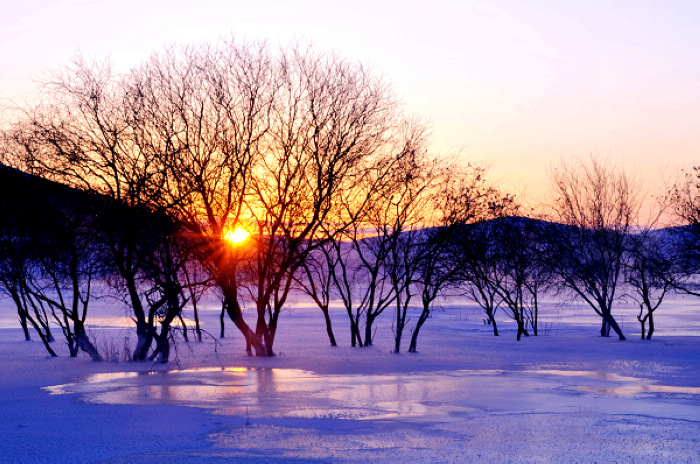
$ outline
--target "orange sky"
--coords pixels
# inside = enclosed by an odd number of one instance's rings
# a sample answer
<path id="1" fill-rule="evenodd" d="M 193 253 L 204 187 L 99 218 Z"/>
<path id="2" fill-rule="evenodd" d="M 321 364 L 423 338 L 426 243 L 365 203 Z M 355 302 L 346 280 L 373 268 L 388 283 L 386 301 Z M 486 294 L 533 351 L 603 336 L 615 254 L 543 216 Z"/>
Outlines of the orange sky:
<path id="1" fill-rule="evenodd" d="M 548 189 L 547 168 L 561 160 L 593 154 L 636 173 L 637 178 L 653 192 L 660 191 L 663 181 L 700 162 L 700 3 L 693 1 L 572 1 L 440 1 L 425 2 L 365 0 L 351 2 L 305 1 L 233 1 L 39 0 L 0 0 L 0 104 L 22 101 L 44 72 L 65 64 L 78 49 L 87 56 L 110 57 L 117 69 L 128 69 L 167 44 L 211 40 L 232 34 L 242 38 L 268 40 L 274 45 L 302 39 L 370 65 L 394 85 L 408 112 L 423 118 L 432 124 L 433 148 L 442 154 L 456 154 L 465 159 L 490 163 L 492 176 L 508 189 L 536 204 Z"/>

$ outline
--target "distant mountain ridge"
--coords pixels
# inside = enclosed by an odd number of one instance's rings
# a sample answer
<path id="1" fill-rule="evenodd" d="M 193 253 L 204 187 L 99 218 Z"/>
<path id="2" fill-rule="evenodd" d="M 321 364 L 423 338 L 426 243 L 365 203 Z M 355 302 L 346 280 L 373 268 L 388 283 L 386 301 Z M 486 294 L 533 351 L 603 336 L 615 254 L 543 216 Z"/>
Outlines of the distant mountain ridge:
<path id="1" fill-rule="evenodd" d="M 106 210 L 115 203 L 108 197 L 83 191 L 58 182 L 43 178 L 0 163 L 0 210 L 2 214 L 0 222 L 7 222 L 9 211 L 15 211 L 19 208 L 38 210 L 42 208 L 59 207 L 67 207 L 71 205 L 79 210 L 83 208 L 86 213 L 88 205 L 93 213 L 97 210 Z M 534 230 L 545 231 L 549 228 L 564 228 L 568 226 L 550 221 L 522 216 L 510 216 L 469 224 L 462 227 L 492 228 L 503 222 L 528 230 Z M 654 230 L 652 233 L 665 235 L 669 237 L 688 230 L 692 226 L 676 226 Z M 423 229 L 402 232 L 406 234 L 421 233 L 436 228 L 430 227 Z"/>

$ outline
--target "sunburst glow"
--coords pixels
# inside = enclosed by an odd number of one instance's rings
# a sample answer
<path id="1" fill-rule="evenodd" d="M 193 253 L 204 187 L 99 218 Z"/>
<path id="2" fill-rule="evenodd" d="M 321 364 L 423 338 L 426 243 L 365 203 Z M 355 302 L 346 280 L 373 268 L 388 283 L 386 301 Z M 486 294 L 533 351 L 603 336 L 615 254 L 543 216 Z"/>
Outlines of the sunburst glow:
<path id="1" fill-rule="evenodd" d="M 234 229 L 226 231 L 223 238 L 232 244 L 239 244 L 245 241 L 250 237 L 250 233 L 241 227 L 239 226 Z"/>

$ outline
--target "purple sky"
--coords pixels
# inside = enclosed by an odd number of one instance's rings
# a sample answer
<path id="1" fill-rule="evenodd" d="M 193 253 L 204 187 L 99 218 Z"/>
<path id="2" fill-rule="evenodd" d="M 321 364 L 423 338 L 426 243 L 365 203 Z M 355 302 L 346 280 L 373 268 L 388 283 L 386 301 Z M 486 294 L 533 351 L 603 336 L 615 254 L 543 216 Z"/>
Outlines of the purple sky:
<path id="1" fill-rule="evenodd" d="M 274 46 L 299 39 L 369 64 L 395 86 L 408 111 L 432 123 L 433 148 L 441 154 L 456 153 L 468 160 L 486 161 L 492 166 L 491 173 L 504 187 L 537 203 L 548 189 L 547 168 L 565 158 L 595 154 L 631 171 L 656 194 L 664 180 L 700 161 L 700 2 L 648 0 L 622 1 L 409 1 L 236 1 L 214 0 L 189 1 L 103 0 L 0 0 L 0 104 L 21 103 L 44 73 L 66 63 L 78 50 L 90 57 L 110 57 L 117 70 L 126 70 L 166 44 L 211 41 L 232 34 L 244 39 L 268 39 Z"/>

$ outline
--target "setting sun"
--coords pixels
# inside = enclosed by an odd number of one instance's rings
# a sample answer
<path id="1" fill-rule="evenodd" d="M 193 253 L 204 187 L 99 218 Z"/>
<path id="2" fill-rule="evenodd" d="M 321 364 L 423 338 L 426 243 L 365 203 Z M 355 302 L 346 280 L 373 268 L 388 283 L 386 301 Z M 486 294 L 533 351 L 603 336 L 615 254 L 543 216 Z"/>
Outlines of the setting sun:
<path id="1" fill-rule="evenodd" d="M 230 230 L 226 231 L 224 235 L 224 239 L 233 244 L 239 244 L 247 240 L 250 235 L 251 234 L 240 226 L 233 229 L 235 230 Z"/>

